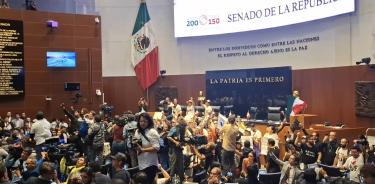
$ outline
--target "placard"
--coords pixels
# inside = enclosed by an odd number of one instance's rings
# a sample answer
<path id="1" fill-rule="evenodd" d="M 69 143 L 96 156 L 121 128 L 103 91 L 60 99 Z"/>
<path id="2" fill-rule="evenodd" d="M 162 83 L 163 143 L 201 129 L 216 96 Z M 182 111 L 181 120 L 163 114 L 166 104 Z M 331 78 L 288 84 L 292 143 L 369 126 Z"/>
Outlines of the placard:
<path id="1" fill-rule="evenodd" d="M 24 75 L 24 51 L 23 28 L 23 22 L 15 20 L 8 20 L 0 19 L 0 96 L 13 96 L 24 95 L 24 82 L 25 84 Z"/>

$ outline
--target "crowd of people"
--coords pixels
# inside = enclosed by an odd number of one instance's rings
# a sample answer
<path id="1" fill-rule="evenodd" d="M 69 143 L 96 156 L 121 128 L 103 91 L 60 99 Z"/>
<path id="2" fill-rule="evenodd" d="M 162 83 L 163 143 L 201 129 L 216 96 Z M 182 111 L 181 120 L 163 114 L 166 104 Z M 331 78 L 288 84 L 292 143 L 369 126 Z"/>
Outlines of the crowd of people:
<path id="1" fill-rule="evenodd" d="M 294 129 L 282 138 L 278 134 L 282 129 L 287 128 L 287 123 L 269 125 L 264 133 L 259 130 L 256 124 L 240 121 L 233 115 L 229 115 L 225 124 L 217 123 L 221 121 L 210 105 L 210 101 L 200 97 L 197 103 L 191 97 L 186 103 L 186 108 L 182 108 L 176 99 L 167 98 L 160 103 L 160 111 L 151 116 L 148 112 L 148 104 L 144 98 L 139 99 L 139 113 L 125 112 L 124 114 L 111 116 L 108 109 L 102 108 L 101 112 L 90 111 L 85 108 L 78 110 L 62 104 L 61 109 L 66 115 L 64 119 L 52 119 L 48 121 L 42 111 L 31 117 L 24 113 L 14 115 L 9 111 L 0 121 L 0 135 L 2 139 L 0 151 L 0 183 L 25 183 L 30 184 L 59 183 L 78 184 L 101 183 L 127 184 L 176 183 L 190 182 L 215 184 L 224 183 L 247 183 L 251 184 L 264 183 L 287 184 L 310 183 L 375 183 L 374 145 L 369 145 L 364 136 L 352 141 L 344 138 L 337 140 L 335 131 L 322 137 L 316 132 L 309 134 L 303 129 Z M 285 154 L 281 155 L 279 141 L 285 141 Z M 195 111 L 196 103 L 204 107 L 203 111 Z"/>

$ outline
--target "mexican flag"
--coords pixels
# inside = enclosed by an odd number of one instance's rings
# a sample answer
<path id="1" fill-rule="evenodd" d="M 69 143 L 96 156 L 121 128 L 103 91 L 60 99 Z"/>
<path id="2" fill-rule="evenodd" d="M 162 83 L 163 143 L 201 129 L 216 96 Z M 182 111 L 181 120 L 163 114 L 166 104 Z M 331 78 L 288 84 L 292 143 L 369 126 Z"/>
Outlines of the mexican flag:
<path id="1" fill-rule="evenodd" d="M 143 90 L 149 88 L 152 84 L 156 82 L 159 76 L 158 48 L 155 39 L 151 26 L 150 18 L 145 1 L 141 1 L 141 3 L 133 30 L 131 40 L 131 61 L 135 71 L 138 80 Z"/>
<path id="2" fill-rule="evenodd" d="M 294 99 L 292 107 L 292 111 L 291 111 L 290 115 L 293 116 L 302 112 L 307 106 L 307 104 L 302 100 L 298 97 Z"/>

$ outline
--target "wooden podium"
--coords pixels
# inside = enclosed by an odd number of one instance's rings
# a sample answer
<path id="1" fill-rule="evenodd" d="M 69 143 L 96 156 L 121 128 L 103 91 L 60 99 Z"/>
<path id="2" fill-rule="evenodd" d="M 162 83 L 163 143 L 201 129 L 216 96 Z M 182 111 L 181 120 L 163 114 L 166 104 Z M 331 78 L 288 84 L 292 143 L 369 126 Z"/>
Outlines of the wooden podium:
<path id="1" fill-rule="evenodd" d="M 292 127 L 292 125 L 295 121 L 296 119 L 301 125 L 301 127 L 306 129 L 310 128 L 310 127 L 313 123 L 313 122 L 317 116 L 318 115 L 312 114 L 296 114 L 298 115 L 290 116 L 290 121 L 289 121 L 291 125 Z"/>

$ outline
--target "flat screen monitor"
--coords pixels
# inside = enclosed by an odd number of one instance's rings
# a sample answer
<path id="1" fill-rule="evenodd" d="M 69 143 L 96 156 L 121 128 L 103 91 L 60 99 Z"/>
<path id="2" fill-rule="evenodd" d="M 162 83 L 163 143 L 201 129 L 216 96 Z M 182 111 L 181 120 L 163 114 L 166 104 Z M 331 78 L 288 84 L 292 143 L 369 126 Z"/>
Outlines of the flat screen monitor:
<path id="1" fill-rule="evenodd" d="M 54 68 L 75 68 L 76 66 L 76 53 L 74 52 L 54 52 L 56 51 L 50 52 L 48 50 L 47 55 L 47 67 Z"/>

